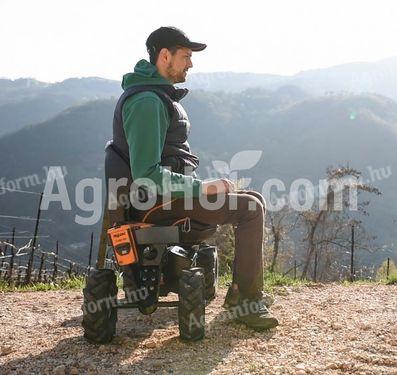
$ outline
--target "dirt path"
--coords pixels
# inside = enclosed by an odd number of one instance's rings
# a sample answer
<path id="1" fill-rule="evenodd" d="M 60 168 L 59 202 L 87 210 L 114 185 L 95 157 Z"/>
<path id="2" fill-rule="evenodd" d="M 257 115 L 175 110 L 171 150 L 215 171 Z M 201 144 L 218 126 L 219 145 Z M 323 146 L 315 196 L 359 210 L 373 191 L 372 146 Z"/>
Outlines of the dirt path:
<path id="1" fill-rule="evenodd" d="M 221 290 L 217 299 L 207 307 L 206 338 L 200 342 L 188 344 L 179 341 L 176 309 L 162 309 L 150 316 L 144 316 L 133 310 L 119 312 L 118 334 L 113 343 L 107 346 L 96 346 L 86 343 L 82 337 L 81 320 L 81 291 L 10 293 L 0 294 L 0 344 L 2 352 L 0 359 L 0 374 L 7 374 L 153 374 L 244 374 L 248 373 L 267 374 L 397 374 L 397 286 L 368 285 L 352 286 L 329 285 L 313 287 L 282 288 L 271 311 L 280 319 L 280 326 L 271 332 L 263 333 L 254 333 L 239 324 L 225 320 L 225 314 L 221 306 L 226 290 Z"/>

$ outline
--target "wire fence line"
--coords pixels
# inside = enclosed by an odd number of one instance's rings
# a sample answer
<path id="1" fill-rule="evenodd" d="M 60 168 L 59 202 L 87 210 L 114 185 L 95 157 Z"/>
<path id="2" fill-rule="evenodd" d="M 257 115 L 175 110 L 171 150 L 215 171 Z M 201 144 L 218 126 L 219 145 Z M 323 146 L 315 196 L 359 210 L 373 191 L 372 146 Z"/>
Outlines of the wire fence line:
<path id="1" fill-rule="evenodd" d="M 25 190 L 14 188 L 7 188 L 3 186 L 0 186 L 0 191 L 14 192 L 19 193 L 29 194 L 36 195 L 40 196 L 42 194 L 37 192 Z M 43 195 L 50 196 L 49 194 L 45 194 Z"/>
<path id="2" fill-rule="evenodd" d="M 21 216 L 5 215 L 0 215 L 0 218 L 13 219 L 20 220 L 37 221 L 37 218 L 29 217 L 25 216 Z M 39 221 L 48 222 L 53 222 L 53 220 L 49 219 L 39 219 Z"/>
<path id="3" fill-rule="evenodd" d="M 0 279 L 8 283 L 19 285 L 41 282 L 57 282 L 69 278 L 80 276 L 87 276 L 92 268 L 93 232 L 91 235 L 89 254 L 86 264 L 71 260 L 60 256 L 59 251 L 59 244 L 57 240 L 55 250 L 46 251 L 41 248 L 40 244 L 33 246 L 33 236 L 30 236 L 28 242 L 22 246 L 15 246 L 14 241 L 20 236 L 15 236 L 15 227 L 12 232 L 12 240 L 0 240 Z M 37 239 L 43 236 L 36 236 Z"/>
<path id="4" fill-rule="evenodd" d="M 10 228 L 4 225 L 0 224 L 7 232 L 0 232 L 0 278 L 9 283 L 18 284 L 29 284 L 37 282 L 56 282 L 63 279 L 71 278 L 75 276 L 87 276 L 92 268 L 92 255 L 93 251 L 94 234 L 91 233 L 89 244 L 88 261 L 84 264 L 64 258 L 59 255 L 59 243 L 56 239 L 55 251 L 44 251 L 36 240 L 40 239 L 49 244 L 48 238 L 53 238 L 51 234 L 39 235 L 39 224 L 44 221 L 53 222 L 53 220 L 40 218 L 43 193 L 33 193 L 40 196 L 36 218 L 23 216 L 0 215 L 1 218 L 36 221 L 35 229 L 33 235 L 28 234 L 32 232 L 22 231 L 16 232 L 15 226 L 10 232 Z M 295 258 L 289 269 L 284 272 L 283 276 L 292 276 L 296 279 L 303 263 L 298 263 Z M 354 258 L 352 253 L 351 262 L 350 266 L 338 265 L 349 269 L 351 282 L 360 276 L 359 272 L 364 270 L 356 270 L 353 262 Z M 105 268 L 115 268 L 115 260 L 105 257 Z M 391 259 L 387 257 L 387 263 L 385 273 L 388 279 L 391 272 L 392 264 Z M 30 239 L 25 245 L 18 247 L 15 243 L 15 239 Z M 314 273 L 313 280 L 317 282 L 317 274 L 318 262 L 316 261 L 314 265 Z M 340 279 L 344 279 L 341 273 Z M 18 191 L 22 193 L 25 191 Z"/>
<path id="5" fill-rule="evenodd" d="M 37 282 L 56 282 L 60 278 L 70 278 L 76 276 L 87 276 L 92 268 L 92 260 L 94 237 L 94 233 L 91 233 L 89 244 L 88 260 L 88 264 L 84 264 L 60 257 L 59 252 L 59 242 L 56 238 L 56 245 L 54 251 L 43 251 L 38 241 L 40 239 L 47 243 L 49 238 L 53 238 L 51 234 L 39 235 L 39 226 L 41 222 L 47 222 L 54 223 L 53 219 L 45 219 L 41 218 L 41 205 L 44 192 L 40 193 L 18 189 L 10 189 L 0 186 L 1 189 L 19 193 L 31 194 L 39 196 L 36 218 L 27 216 L 0 215 L 0 218 L 19 220 L 35 221 L 35 225 L 34 232 L 20 231 L 17 234 L 14 226 L 10 232 L 10 228 L 2 224 L 0 226 L 9 232 L 0 232 L 0 281 L 2 279 L 9 283 L 24 284 L 31 284 Z M 18 247 L 15 244 L 15 239 L 30 239 L 25 245 Z M 114 260 L 106 260 L 106 266 L 110 268 L 115 268 L 115 261 Z"/>

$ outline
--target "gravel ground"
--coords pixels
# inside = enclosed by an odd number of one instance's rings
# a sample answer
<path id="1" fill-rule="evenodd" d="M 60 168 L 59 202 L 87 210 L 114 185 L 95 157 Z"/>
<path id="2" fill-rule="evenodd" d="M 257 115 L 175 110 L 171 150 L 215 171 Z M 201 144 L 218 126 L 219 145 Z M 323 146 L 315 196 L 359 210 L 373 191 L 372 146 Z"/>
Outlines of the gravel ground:
<path id="1" fill-rule="evenodd" d="M 225 320 L 225 313 L 221 306 L 226 290 L 221 290 L 218 297 L 206 309 L 206 338 L 199 342 L 187 344 L 178 340 L 177 312 L 175 308 L 158 309 L 152 316 L 143 316 L 135 310 L 120 310 L 117 335 L 112 344 L 105 346 L 90 345 L 82 338 L 81 319 L 82 296 L 80 291 L 6 293 L 0 294 L 0 374 L 7 374 L 189 374 L 341 374 L 397 374 L 397 286 L 371 285 L 342 286 L 330 284 L 311 287 L 279 288 L 271 311 L 280 319 L 280 326 L 270 332 L 256 333 L 235 322 Z"/>

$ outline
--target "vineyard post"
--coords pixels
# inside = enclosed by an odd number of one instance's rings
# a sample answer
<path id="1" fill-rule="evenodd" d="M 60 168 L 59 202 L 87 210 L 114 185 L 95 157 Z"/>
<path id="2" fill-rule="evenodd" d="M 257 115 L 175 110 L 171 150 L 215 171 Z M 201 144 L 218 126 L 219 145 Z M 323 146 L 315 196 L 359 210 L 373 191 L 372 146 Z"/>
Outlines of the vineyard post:
<path id="1" fill-rule="evenodd" d="M 298 261 L 294 260 L 294 280 L 296 280 L 297 274 L 297 262 Z"/>
<path id="2" fill-rule="evenodd" d="M 6 256 L 7 254 L 7 244 L 5 244 L 3 249 L 4 251 L 3 250 L 3 255 Z M 3 268 L 4 262 L 4 258 L 2 258 L 1 261 L 0 268 Z M 4 242 L 8 243 L 9 241 L 8 239 Z"/>
<path id="3" fill-rule="evenodd" d="M 54 257 L 53 270 L 53 276 L 52 278 L 54 283 L 55 283 L 57 276 L 58 267 L 57 264 L 59 251 L 59 247 L 58 240 L 56 242 L 56 249 Z"/>
<path id="4" fill-rule="evenodd" d="M 30 258 L 29 257 L 28 267 L 26 272 L 26 276 L 25 283 L 28 284 L 31 282 L 31 276 L 33 267 L 34 257 L 34 252 L 35 250 L 39 224 L 41 212 L 41 206 L 43 195 L 43 191 L 40 195 L 39 204 L 37 214 L 36 222 L 35 226 L 33 239 L 31 247 L 30 246 L 31 251 Z"/>
<path id="5" fill-rule="evenodd" d="M 354 224 L 352 224 L 351 229 L 351 253 L 350 272 L 350 281 L 353 282 L 355 278 L 354 271 L 354 254 L 355 238 L 355 234 L 354 230 L 355 230 Z"/>
<path id="6" fill-rule="evenodd" d="M 318 260 L 318 250 L 316 247 L 315 252 L 314 265 L 314 269 L 313 280 L 315 282 L 317 282 L 317 276 Z"/>
<path id="7" fill-rule="evenodd" d="M 91 231 L 90 246 L 89 256 L 89 260 L 88 265 L 89 263 L 88 271 L 88 275 L 90 272 L 92 260 L 93 242 L 93 237 L 94 233 L 92 232 Z"/>
<path id="8" fill-rule="evenodd" d="M 3 276 L 3 272 L 2 270 L 4 265 L 4 261 L 5 259 L 6 258 L 1 258 L 0 269 L 0 277 L 2 277 Z M 7 252 L 7 246 L 5 243 L 3 250 L 3 252 L 0 252 L 0 256 L 4 256 L 5 257 Z M 7 278 L 7 270 L 4 275 L 4 280 L 5 279 Z M 9 241 L 8 239 L 4 242 L 8 243 Z"/>
<path id="9" fill-rule="evenodd" d="M 70 279 L 72 277 L 73 263 L 72 261 L 69 261 L 69 264 L 68 275 Z"/>
<path id="10" fill-rule="evenodd" d="M 9 267 L 8 279 L 11 281 L 12 279 L 13 270 L 15 253 L 14 249 L 15 237 L 15 226 L 12 231 L 11 249 L 11 255 Z"/>
<path id="11" fill-rule="evenodd" d="M 17 283 L 19 286 L 21 283 L 21 275 L 22 273 L 21 269 L 22 271 L 21 264 L 21 260 L 19 260 L 18 265 Z"/>
<path id="12" fill-rule="evenodd" d="M 42 253 L 40 263 L 39 271 L 37 279 L 38 282 L 41 282 L 42 280 L 42 275 L 43 269 L 45 258 L 45 253 Z"/>

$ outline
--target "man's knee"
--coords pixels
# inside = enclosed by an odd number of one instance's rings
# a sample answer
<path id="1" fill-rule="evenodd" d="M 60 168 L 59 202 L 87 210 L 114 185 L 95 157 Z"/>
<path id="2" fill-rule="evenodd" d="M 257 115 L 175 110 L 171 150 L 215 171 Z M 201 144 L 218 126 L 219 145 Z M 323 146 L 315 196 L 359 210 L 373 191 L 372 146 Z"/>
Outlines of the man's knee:
<path id="1" fill-rule="evenodd" d="M 266 202 L 264 197 L 259 192 L 255 192 L 255 197 L 259 199 L 263 207 L 264 212 L 266 212 Z"/>
<path id="2" fill-rule="evenodd" d="M 264 213 L 266 213 L 266 203 L 265 199 L 262 195 L 261 193 L 254 191 L 248 191 L 244 194 L 247 194 L 251 196 L 256 198 L 260 203 L 262 207 Z M 253 203 L 251 203 L 251 206 L 253 206 Z"/>
<path id="3" fill-rule="evenodd" d="M 255 196 L 251 194 L 241 194 L 239 197 L 240 204 L 238 205 L 238 209 L 241 211 L 246 212 L 250 212 L 259 214 L 264 212 L 264 207 L 260 199 Z"/>

